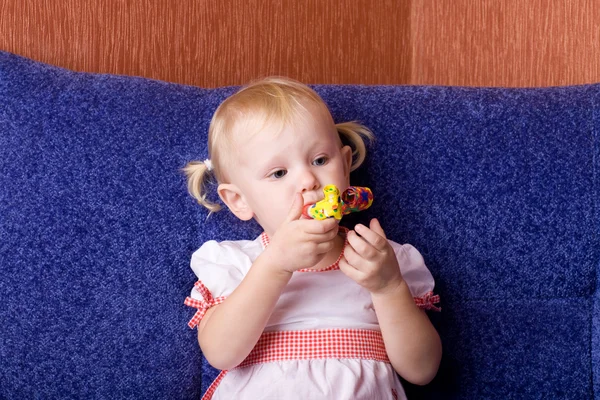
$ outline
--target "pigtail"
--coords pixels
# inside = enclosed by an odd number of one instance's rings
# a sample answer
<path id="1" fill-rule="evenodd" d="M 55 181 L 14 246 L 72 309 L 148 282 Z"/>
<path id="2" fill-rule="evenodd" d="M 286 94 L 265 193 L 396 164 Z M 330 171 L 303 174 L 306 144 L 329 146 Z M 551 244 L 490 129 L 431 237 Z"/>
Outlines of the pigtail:
<path id="1" fill-rule="evenodd" d="M 353 160 L 350 171 L 353 171 L 359 167 L 363 162 L 366 156 L 366 151 L 365 140 L 371 142 L 376 139 L 370 129 L 363 125 L 355 121 L 349 121 L 351 122 L 338 123 L 335 126 L 343 142 L 350 145 L 353 150 Z"/>
<path id="2" fill-rule="evenodd" d="M 219 211 L 222 207 L 220 205 L 209 201 L 207 198 L 206 188 L 210 172 L 204 162 L 200 161 L 190 161 L 182 170 L 187 178 L 187 185 L 189 193 L 195 198 L 198 203 L 208 209 L 211 213 Z"/>

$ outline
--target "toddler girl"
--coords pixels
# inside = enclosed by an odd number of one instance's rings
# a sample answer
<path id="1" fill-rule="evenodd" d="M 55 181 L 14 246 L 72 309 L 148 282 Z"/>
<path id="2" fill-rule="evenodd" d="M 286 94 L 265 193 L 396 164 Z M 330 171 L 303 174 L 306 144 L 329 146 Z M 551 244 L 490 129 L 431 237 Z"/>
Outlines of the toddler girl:
<path id="1" fill-rule="evenodd" d="M 349 174 L 363 162 L 366 152 L 363 138 L 373 138 L 368 128 L 352 122 L 335 125 L 324 101 L 309 87 L 286 78 L 268 78 L 249 85 L 227 99 L 218 107 L 210 124 L 208 142 L 210 160 L 189 163 L 185 168 L 190 193 L 213 213 L 221 208 L 206 199 L 205 181 L 210 174 L 218 181 L 218 194 L 229 210 L 242 220 L 255 219 L 265 231 L 254 240 L 206 242 L 192 256 L 191 267 L 199 279 L 185 303 L 198 309 L 189 325 L 198 328 L 198 339 L 202 352 L 210 364 L 223 371 L 207 391 L 205 399 L 400 399 L 406 397 L 396 372 L 409 382 L 426 385 L 435 375 L 441 359 L 441 344 L 438 334 L 421 308 L 435 309 L 436 296 L 432 296 L 434 281 L 419 252 L 409 244 L 401 245 L 389 240 L 377 219 L 371 220 L 369 226 L 357 224 L 352 231 L 342 227 L 332 218 L 320 221 L 302 216 L 303 207 L 323 199 L 323 187 L 331 183 L 342 191 L 350 185 Z"/>

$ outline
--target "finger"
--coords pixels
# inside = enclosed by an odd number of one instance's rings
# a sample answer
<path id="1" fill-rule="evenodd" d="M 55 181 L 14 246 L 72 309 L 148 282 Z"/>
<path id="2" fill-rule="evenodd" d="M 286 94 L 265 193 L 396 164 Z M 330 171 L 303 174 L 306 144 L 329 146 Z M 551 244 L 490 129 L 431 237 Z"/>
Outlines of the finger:
<path id="1" fill-rule="evenodd" d="M 332 231 L 338 232 L 339 226 L 336 220 L 332 218 L 329 218 L 325 220 L 303 220 L 301 221 L 304 227 L 304 231 L 307 233 L 316 234 L 323 234 Z"/>
<path id="2" fill-rule="evenodd" d="M 379 254 L 379 250 L 372 245 L 364 238 L 360 236 L 354 231 L 349 231 L 347 237 L 349 243 L 357 254 L 363 258 L 368 259 L 372 258 Z"/>
<path id="3" fill-rule="evenodd" d="M 330 251 L 334 248 L 334 242 L 332 241 L 325 241 L 327 242 L 317 243 L 315 253 L 318 254 L 322 254 L 326 253 Z"/>
<path id="4" fill-rule="evenodd" d="M 376 233 L 381 236 L 385 239 L 387 238 L 384 231 L 379 222 L 378 219 L 374 218 L 370 221 L 370 229 L 372 230 Z"/>
<path id="5" fill-rule="evenodd" d="M 355 227 L 356 232 L 367 242 L 372 246 L 379 251 L 383 251 L 388 245 L 387 240 L 385 237 L 385 234 L 382 235 L 376 231 L 382 232 L 381 228 L 378 222 L 374 223 L 375 219 L 371 220 L 371 229 L 361 224 L 357 224 Z"/>
<path id="6" fill-rule="evenodd" d="M 351 245 L 344 247 L 343 257 L 342 258 L 355 269 L 359 269 L 358 267 L 360 266 L 363 259 L 354 249 Z"/>
<path id="7" fill-rule="evenodd" d="M 302 214 L 303 207 L 303 203 L 304 201 L 302 196 L 301 193 L 295 193 L 294 198 L 286 219 L 287 222 L 289 222 L 300 219 L 300 218 Z"/>
<path id="8" fill-rule="evenodd" d="M 362 278 L 362 272 L 353 267 L 343 256 L 339 261 L 338 265 L 341 271 L 347 276 L 351 279 L 356 282 L 360 281 Z"/>
<path id="9" fill-rule="evenodd" d="M 317 242 L 334 241 L 333 240 L 337 235 L 338 237 L 338 230 L 339 229 L 335 228 L 331 230 L 324 233 L 308 233 L 307 236 L 308 240 L 309 240 Z"/>

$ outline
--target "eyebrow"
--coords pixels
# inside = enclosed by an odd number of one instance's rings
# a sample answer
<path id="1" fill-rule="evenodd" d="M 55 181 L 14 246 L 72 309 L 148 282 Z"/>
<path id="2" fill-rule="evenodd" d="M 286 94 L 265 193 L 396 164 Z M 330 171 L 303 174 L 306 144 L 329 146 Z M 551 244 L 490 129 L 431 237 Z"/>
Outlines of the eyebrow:
<path id="1" fill-rule="evenodd" d="M 328 140 L 318 140 L 320 141 L 316 141 L 309 149 L 309 152 L 315 152 L 317 148 L 324 148 L 328 153 L 335 149 L 338 149 L 337 143 L 334 143 Z"/>
<path id="2" fill-rule="evenodd" d="M 264 162 L 261 161 L 259 165 L 258 172 L 261 178 L 266 176 L 267 173 L 274 169 L 277 165 L 282 164 L 283 160 L 282 159 L 282 154 L 278 154 L 273 157 L 264 161 Z"/>

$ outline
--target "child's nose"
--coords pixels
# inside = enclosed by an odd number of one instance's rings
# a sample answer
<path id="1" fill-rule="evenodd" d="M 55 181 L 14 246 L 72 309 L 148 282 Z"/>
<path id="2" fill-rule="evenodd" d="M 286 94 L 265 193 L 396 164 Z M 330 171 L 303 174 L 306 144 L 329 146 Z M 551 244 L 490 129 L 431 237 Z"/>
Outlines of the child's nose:
<path id="1" fill-rule="evenodd" d="M 317 178 L 313 172 L 309 170 L 305 170 L 300 179 L 301 188 L 301 192 L 316 190 L 319 186 L 319 183 Z"/>

